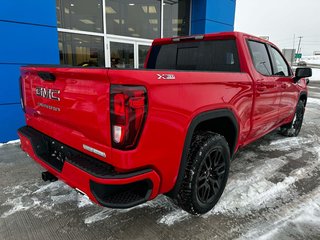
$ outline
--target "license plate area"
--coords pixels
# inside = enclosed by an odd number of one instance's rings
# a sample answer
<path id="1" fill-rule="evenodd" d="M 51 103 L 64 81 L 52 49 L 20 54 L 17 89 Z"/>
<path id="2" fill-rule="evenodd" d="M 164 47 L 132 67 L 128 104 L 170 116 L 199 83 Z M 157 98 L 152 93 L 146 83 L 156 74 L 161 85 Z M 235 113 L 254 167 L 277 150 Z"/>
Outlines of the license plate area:
<path id="1" fill-rule="evenodd" d="M 38 139 L 42 141 L 37 141 L 36 146 L 36 153 L 38 157 L 39 157 L 45 162 L 60 172 L 62 171 L 63 166 L 66 159 L 69 154 L 66 150 L 65 146 L 54 140 L 50 138 L 45 136 L 42 136 Z"/>

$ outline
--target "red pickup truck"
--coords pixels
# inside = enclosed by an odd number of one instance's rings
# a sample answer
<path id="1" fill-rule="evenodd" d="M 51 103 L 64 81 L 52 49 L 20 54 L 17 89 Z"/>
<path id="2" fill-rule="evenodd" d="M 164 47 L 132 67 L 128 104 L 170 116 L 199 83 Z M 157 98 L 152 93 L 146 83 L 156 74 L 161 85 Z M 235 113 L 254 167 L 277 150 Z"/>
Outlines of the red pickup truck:
<path id="1" fill-rule="evenodd" d="M 21 148 L 48 171 L 42 174 L 44 180 L 55 180 L 59 178 L 97 203 L 107 207 L 118 208 L 128 208 L 152 199 L 161 194 L 166 194 L 185 210 L 193 214 L 202 214 L 212 209 L 219 199 L 226 185 L 231 161 L 238 149 L 280 127 L 280 133 L 286 136 L 297 136 L 301 128 L 307 97 L 306 77 L 311 76 L 311 68 L 297 68 L 294 76 L 290 67 L 276 46 L 265 40 L 246 34 L 234 32 L 223 33 L 160 39 L 154 40 L 145 63 L 145 69 L 131 70 L 53 66 L 27 66 L 21 68 L 21 101 L 27 125 L 18 130 L 21 141 Z"/>

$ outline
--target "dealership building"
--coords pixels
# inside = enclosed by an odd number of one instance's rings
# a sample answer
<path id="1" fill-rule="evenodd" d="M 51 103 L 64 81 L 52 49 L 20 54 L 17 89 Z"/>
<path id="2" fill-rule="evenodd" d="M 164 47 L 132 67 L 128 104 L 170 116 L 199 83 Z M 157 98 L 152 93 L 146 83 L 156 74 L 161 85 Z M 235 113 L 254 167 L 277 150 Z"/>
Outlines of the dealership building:
<path id="1" fill-rule="evenodd" d="M 22 0 L 3 0 L 0 6 L 0 27 L 1 31 L 0 44 L 0 74 L 1 78 L 0 95 L 0 142 L 6 142 L 17 138 L 17 129 L 25 124 L 20 104 L 19 83 L 19 70 L 20 66 L 31 64 L 60 64 L 76 66 L 89 66 L 127 68 L 142 68 L 148 49 L 154 38 L 191 35 L 225 31 L 233 31 L 236 0 L 230 0 L 34 0 L 30 1 Z"/>

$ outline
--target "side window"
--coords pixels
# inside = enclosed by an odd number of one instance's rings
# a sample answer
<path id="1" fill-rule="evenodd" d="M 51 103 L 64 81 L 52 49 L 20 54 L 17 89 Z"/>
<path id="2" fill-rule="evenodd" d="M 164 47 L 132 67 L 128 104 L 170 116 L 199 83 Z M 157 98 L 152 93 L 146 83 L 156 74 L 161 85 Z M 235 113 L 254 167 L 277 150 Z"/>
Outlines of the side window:
<path id="1" fill-rule="evenodd" d="M 265 75 L 269 76 L 272 75 L 272 71 L 271 66 L 270 59 L 268 54 L 266 45 L 263 43 L 258 42 L 254 41 L 248 41 L 248 43 L 252 58 L 254 65 L 257 71 L 262 74 Z"/>
<path id="2" fill-rule="evenodd" d="M 287 64 L 280 53 L 275 48 L 271 47 L 270 47 L 271 51 L 270 49 L 271 54 L 273 57 L 273 63 L 274 75 L 281 76 L 290 76 L 291 72 L 290 74 L 288 66 Z"/>

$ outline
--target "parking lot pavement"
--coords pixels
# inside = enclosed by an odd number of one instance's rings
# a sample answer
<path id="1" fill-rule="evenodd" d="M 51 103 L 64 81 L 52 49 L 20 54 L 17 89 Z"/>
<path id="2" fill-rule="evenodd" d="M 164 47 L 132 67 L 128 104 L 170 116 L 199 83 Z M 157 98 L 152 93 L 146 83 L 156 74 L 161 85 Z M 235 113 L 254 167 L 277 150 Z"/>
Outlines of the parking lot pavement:
<path id="1" fill-rule="evenodd" d="M 236 239 L 320 239 L 320 95 L 320 85 L 314 84 L 310 86 L 311 93 L 309 98 L 303 127 L 299 136 L 294 138 L 285 138 L 274 132 L 240 150 L 232 164 L 230 176 L 226 189 L 220 201 L 212 211 L 203 216 L 192 216 L 176 207 L 166 196 L 160 196 L 154 200 L 134 208 L 122 210 L 117 210 L 105 208 L 95 205 L 62 182 L 45 183 L 41 179 L 40 174 L 43 170 L 20 150 L 19 144 L 7 144 L 0 146 L 0 188 L 2 189 L 0 197 L 0 239 L 79 239 Z"/>

